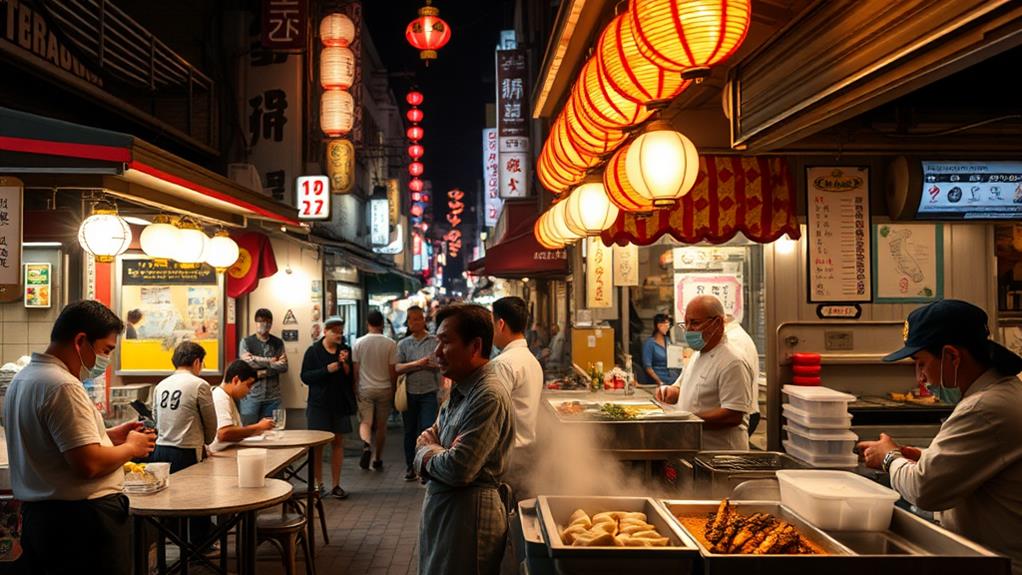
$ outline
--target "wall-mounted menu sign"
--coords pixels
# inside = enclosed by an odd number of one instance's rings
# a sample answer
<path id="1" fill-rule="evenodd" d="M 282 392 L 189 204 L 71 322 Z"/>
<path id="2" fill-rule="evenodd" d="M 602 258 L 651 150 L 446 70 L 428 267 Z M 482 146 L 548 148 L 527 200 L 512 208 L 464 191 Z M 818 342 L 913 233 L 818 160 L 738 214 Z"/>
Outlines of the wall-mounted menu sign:
<path id="1" fill-rule="evenodd" d="M 51 298 L 52 280 L 50 263 L 24 263 L 24 308 L 51 308 Z"/>
<path id="2" fill-rule="evenodd" d="M 166 264 L 160 264 L 157 260 L 139 259 L 122 259 L 122 285 L 217 285 L 217 279 L 215 269 L 205 263 L 194 269 L 188 269 L 173 261 L 167 260 Z"/>
<path id="3" fill-rule="evenodd" d="M 872 298 L 870 258 L 869 197 L 869 176 L 867 168 L 851 167 L 809 167 L 806 171 L 808 198 L 807 208 L 808 232 L 808 258 L 809 302 L 869 302 Z"/>
<path id="4" fill-rule="evenodd" d="M 922 181 L 923 188 L 916 217 L 922 219 L 1022 219 L 1022 162 L 1012 161 L 968 162 L 929 162 L 922 163 Z"/>

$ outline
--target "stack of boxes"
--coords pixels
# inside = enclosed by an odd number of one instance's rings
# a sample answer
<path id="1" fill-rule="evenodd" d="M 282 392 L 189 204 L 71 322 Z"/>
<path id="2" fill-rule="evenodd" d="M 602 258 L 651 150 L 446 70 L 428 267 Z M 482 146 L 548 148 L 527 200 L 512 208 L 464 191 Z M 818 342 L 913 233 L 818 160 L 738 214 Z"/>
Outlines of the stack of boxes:
<path id="1" fill-rule="evenodd" d="M 816 467 L 845 469 L 857 467 L 858 457 L 853 451 L 859 437 L 850 430 L 852 417 L 848 412 L 848 403 L 855 400 L 855 396 L 820 386 L 810 387 L 786 384 L 782 389 L 789 401 L 782 406 L 782 413 L 786 420 L 784 427 L 788 437 L 782 443 L 787 453 Z"/>

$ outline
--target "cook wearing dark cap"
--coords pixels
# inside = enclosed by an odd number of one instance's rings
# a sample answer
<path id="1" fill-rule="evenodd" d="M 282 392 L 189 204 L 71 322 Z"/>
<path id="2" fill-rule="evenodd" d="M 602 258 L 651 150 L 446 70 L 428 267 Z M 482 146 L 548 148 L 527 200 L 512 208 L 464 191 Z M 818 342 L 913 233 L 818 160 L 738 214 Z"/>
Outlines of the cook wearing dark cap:
<path id="1" fill-rule="evenodd" d="M 890 474 L 891 486 L 911 503 L 924 510 L 941 513 L 941 525 L 1011 558 L 1013 575 L 1022 575 L 1022 402 L 1022 358 L 990 339 L 987 314 L 978 306 L 959 300 L 942 300 L 912 311 L 903 330 L 904 347 L 883 358 L 888 362 L 911 358 L 915 364 L 917 381 L 931 388 L 943 400 L 957 404 L 929 446 L 921 450 L 899 446 L 888 434 L 881 434 L 879 441 L 865 441 L 858 444 L 868 466 L 882 469 Z"/>

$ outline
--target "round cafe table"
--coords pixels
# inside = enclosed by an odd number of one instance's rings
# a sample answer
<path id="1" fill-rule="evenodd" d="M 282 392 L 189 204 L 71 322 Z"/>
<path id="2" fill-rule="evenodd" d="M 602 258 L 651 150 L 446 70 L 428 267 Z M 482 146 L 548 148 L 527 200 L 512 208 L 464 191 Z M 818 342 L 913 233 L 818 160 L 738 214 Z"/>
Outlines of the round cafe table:
<path id="1" fill-rule="evenodd" d="M 308 448 L 308 457 L 305 463 L 293 471 L 286 474 L 285 479 L 296 476 L 304 466 L 307 471 L 306 509 L 307 513 L 307 538 L 310 550 L 310 561 L 314 560 L 316 551 L 315 540 L 314 502 L 317 488 L 314 473 L 318 452 L 315 448 L 323 446 L 333 441 L 335 435 L 329 432 L 301 429 L 277 431 L 246 439 L 237 444 L 239 448 L 252 447 L 260 447 L 268 449 L 279 449 L 301 447 Z"/>

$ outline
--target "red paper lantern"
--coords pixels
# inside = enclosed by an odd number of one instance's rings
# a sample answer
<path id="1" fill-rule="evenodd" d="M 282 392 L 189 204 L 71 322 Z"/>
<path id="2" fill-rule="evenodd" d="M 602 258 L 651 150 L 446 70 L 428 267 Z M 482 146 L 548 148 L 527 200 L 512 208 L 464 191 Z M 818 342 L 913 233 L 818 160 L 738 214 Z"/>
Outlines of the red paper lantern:
<path id="1" fill-rule="evenodd" d="M 424 171 L 424 165 L 420 162 L 416 161 L 409 164 L 408 169 L 410 176 L 421 176 Z"/>
<path id="2" fill-rule="evenodd" d="M 412 126 L 407 129 L 406 134 L 408 139 L 414 142 L 416 142 L 422 139 L 424 135 L 424 131 L 422 127 L 418 126 Z"/>
<path id="3" fill-rule="evenodd" d="M 422 121 L 424 116 L 423 111 L 417 108 L 411 108 L 406 113 L 406 117 L 408 121 L 414 123 L 418 123 Z"/>
<path id="4" fill-rule="evenodd" d="M 421 145 L 416 143 L 409 146 L 408 149 L 408 155 L 413 159 L 417 160 L 423 157 L 424 153 L 424 147 Z"/>
<path id="5" fill-rule="evenodd" d="M 654 211 L 655 207 L 652 200 L 639 194 L 628 180 L 625 162 L 631 141 L 618 149 L 613 155 L 605 167 L 603 175 L 603 180 L 606 192 L 612 203 L 622 210 L 629 212 L 647 213 Z"/>
<path id="6" fill-rule="evenodd" d="M 430 198 L 429 194 L 425 193 L 421 194 L 421 200 L 422 202 L 427 204 L 430 202 Z"/>
<path id="7" fill-rule="evenodd" d="M 448 24 L 439 17 L 439 10 L 430 5 L 430 0 L 426 0 L 427 5 L 418 10 L 419 17 L 409 23 L 406 29 L 406 39 L 412 46 L 420 51 L 420 58 L 427 61 L 437 57 L 437 50 L 443 47 L 449 41 L 451 34 Z"/>
<path id="8" fill-rule="evenodd" d="M 597 59 L 601 72 L 612 88 L 626 98 L 640 104 L 673 98 L 687 88 L 692 81 L 683 78 L 681 74 L 664 69 L 647 59 L 640 51 L 633 36 L 633 22 L 630 13 L 624 13 L 614 18 L 604 31 L 597 44 Z"/>
<path id="9" fill-rule="evenodd" d="M 628 12 L 632 18 L 634 40 L 642 54 L 653 63 L 666 70 L 679 71 L 690 77 L 706 76 L 709 72 L 709 67 L 724 61 L 737 51 L 746 37 L 751 19 L 751 0 L 690 0 L 686 1 L 630 0 Z"/>
<path id="10" fill-rule="evenodd" d="M 411 215 L 415 217 L 421 217 L 423 214 L 423 207 L 418 204 L 413 204 L 410 209 Z"/>
<path id="11" fill-rule="evenodd" d="M 424 99 L 423 94 L 418 91 L 414 90 L 409 92 L 406 96 L 406 101 L 409 105 L 414 106 L 418 106 L 422 104 Z"/>
<path id="12" fill-rule="evenodd" d="M 421 202 L 422 194 L 419 192 L 412 192 L 411 195 L 411 200 L 414 202 Z"/>
<path id="13" fill-rule="evenodd" d="M 410 180 L 408 185 L 410 190 L 414 192 L 421 192 L 424 188 L 424 184 L 422 180 L 418 178 L 414 178 Z"/>

